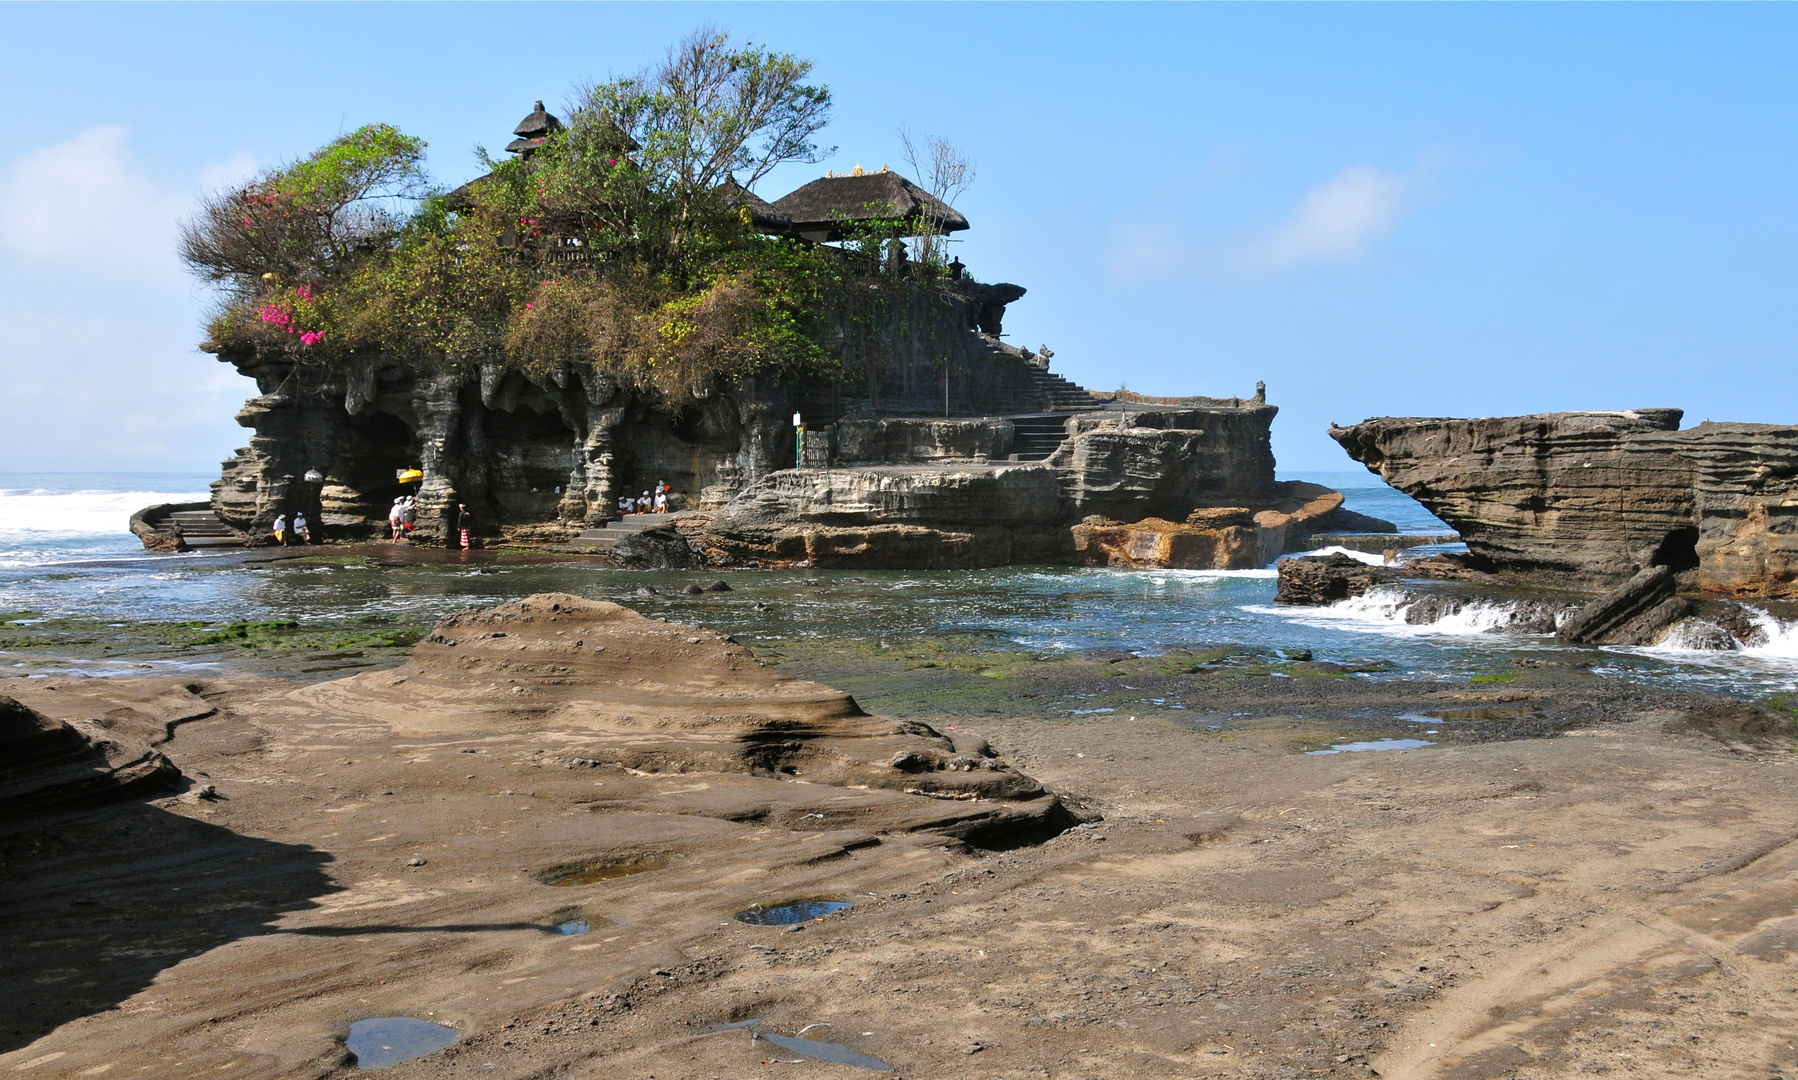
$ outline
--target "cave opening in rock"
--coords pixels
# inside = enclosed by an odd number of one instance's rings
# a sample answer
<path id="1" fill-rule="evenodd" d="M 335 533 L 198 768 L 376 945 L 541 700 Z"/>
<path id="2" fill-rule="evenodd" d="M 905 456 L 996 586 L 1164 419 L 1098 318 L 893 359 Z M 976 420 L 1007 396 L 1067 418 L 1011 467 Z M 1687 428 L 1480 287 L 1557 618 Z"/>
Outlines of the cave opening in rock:
<path id="1" fill-rule="evenodd" d="M 537 524 L 556 520 L 562 496 L 560 489 L 567 485 L 576 461 L 576 434 L 564 421 L 555 402 L 542 392 L 522 394 L 513 410 L 488 412 L 484 419 L 484 432 L 489 450 L 488 473 L 488 494 L 499 524 Z"/>
<path id="2" fill-rule="evenodd" d="M 721 479 L 721 471 L 735 460 L 742 443 L 742 429 L 734 409 L 717 397 L 674 413 L 654 407 L 620 429 L 620 493 L 635 497 L 660 481 L 668 483 L 672 491 L 690 498 Z"/>
<path id="3" fill-rule="evenodd" d="M 1695 526 L 1671 530 L 1656 548 L 1650 558 L 1649 565 L 1668 567 L 1676 572 L 1696 569 L 1700 562 L 1696 549 L 1699 531 Z"/>
<path id="4" fill-rule="evenodd" d="M 401 417 L 387 412 L 373 412 L 351 418 L 329 473 L 340 494 L 333 505 L 326 505 L 326 524 L 342 528 L 360 526 L 372 536 L 385 535 L 389 510 L 397 497 L 416 493 L 417 484 L 401 484 L 396 477 L 399 470 L 417 468 L 421 457 L 414 431 Z"/>

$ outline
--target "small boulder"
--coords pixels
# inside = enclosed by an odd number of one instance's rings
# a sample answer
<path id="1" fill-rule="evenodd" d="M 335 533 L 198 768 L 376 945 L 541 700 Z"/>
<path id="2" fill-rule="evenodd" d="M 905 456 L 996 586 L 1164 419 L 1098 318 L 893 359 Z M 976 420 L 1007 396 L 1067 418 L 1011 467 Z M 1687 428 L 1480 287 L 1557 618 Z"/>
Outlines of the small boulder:
<path id="1" fill-rule="evenodd" d="M 972 758 L 993 757 L 994 752 L 988 740 L 982 736 L 971 732 L 951 731 L 946 733 L 952 744 L 956 753 L 963 756 Z"/>
<path id="2" fill-rule="evenodd" d="M 1278 564 L 1278 584 L 1275 603 L 1304 606 L 1324 606 L 1366 593 L 1373 585 L 1396 580 L 1397 575 L 1393 570 L 1367 564 L 1340 552 L 1329 555 L 1282 559 Z"/>
<path id="3" fill-rule="evenodd" d="M 937 762 L 931 757 L 913 750 L 901 750 L 894 754 L 889 763 L 892 768 L 907 772 L 913 772 L 934 771 Z"/>
<path id="4" fill-rule="evenodd" d="M 686 539 L 672 526 L 660 526 L 620 538 L 606 555 L 617 566 L 628 569 L 687 569 L 694 563 L 694 554 Z"/>
<path id="5" fill-rule="evenodd" d="M 724 592 L 733 591 L 731 586 L 725 581 L 720 579 L 713 582 L 705 587 L 705 591 L 712 592 Z"/>

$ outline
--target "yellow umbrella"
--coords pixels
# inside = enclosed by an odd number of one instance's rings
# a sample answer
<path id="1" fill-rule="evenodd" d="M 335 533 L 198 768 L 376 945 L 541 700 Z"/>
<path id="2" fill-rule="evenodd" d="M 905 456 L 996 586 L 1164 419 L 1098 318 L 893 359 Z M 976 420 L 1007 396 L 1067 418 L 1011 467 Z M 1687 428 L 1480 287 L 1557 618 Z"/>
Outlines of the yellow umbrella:
<path id="1" fill-rule="evenodd" d="M 402 484 L 418 482 L 422 480 L 423 474 L 421 470 L 415 469 L 401 469 L 396 471 L 396 481 Z"/>

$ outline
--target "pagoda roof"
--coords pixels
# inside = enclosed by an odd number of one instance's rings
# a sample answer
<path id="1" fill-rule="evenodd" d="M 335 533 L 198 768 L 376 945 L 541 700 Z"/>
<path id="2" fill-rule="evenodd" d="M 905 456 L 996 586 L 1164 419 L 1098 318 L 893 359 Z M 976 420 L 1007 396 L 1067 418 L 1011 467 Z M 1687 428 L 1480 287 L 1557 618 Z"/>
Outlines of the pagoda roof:
<path id="1" fill-rule="evenodd" d="M 514 134 L 524 139 L 540 139 L 556 131 L 562 130 L 564 126 L 558 118 L 546 111 L 542 100 L 536 100 L 534 110 L 523 119 L 514 130 Z"/>
<path id="2" fill-rule="evenodd" d="M 895 218 L 914 231 L 926 216 L 936 219 L 938 232 L 947 233 L 970 228 L 965 216 L 900 175 L 884 169 L 878 172 L 825 177 L 815 180 L 774 202 L 772 208 L 792 221 L 792 231 L 812 240 L 842 240 L 842 225 L 848 222 Z"/>
<path id="3" fill-rule="evenodd" d="M 542 100 L 537 100 L 533 110 L 514 128 L 515 139 L 504 148 L 508 153 L 525 154 L 542 146 L 549 135 L 564 129 L 563 123 L 545 109 Z"/>

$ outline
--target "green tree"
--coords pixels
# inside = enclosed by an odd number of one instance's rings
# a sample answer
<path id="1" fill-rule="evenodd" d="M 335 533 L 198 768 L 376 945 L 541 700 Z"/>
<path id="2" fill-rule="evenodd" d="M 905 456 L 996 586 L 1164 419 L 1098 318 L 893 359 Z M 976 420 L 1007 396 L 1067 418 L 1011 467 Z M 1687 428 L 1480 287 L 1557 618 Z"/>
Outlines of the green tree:
<path id="1" fill-rule="evenodd" d="M 303 160 L 264 173 L 247 184 L 206 197 L 196 215 L 181 227 L 179 255 L 200 278 L 248 296 L 270 277 L 292 283 L 307 283 L 342 275 L 372 255 L 390 250 L 405 225 L 412 203 L 427 193 L 429 185 L 422 166 L 426 143 L 387 124 L 372 124 L 337 138 Z"/>

